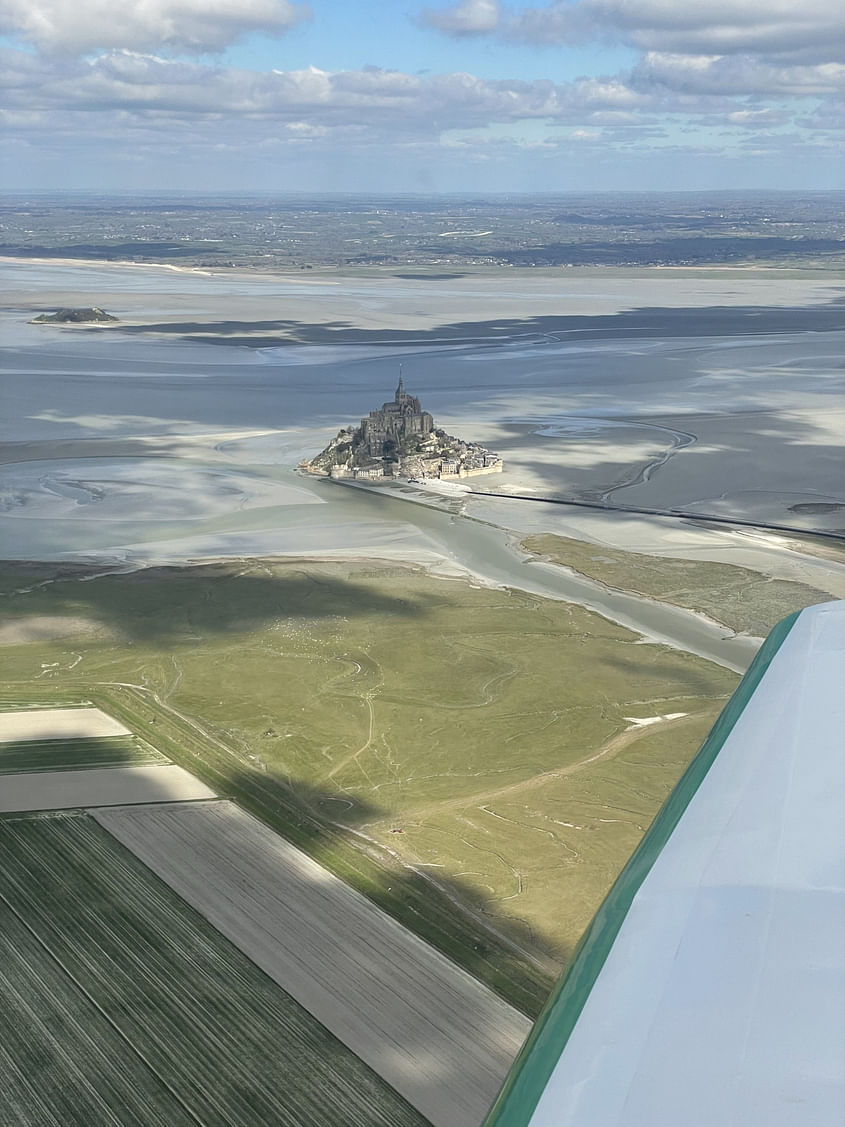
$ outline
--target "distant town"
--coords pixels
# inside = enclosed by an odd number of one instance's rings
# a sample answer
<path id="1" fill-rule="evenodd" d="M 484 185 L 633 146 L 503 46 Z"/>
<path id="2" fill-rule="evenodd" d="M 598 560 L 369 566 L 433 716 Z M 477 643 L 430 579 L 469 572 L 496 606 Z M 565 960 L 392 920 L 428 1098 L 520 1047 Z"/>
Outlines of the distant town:
<path id="1" fill-rule="evenodd" d="M 489 268 L 703 266 L 715 264 L 805 266 L 821 269 L 842 269 L 845 228 L 841 192 L 758 192 L 569 193 L 505 196 L 324 195 L 287 193 L 240 193 L 185 197 L 177 192 L 104 195 L 94 193 L 6 194 L 0 198 L 0 256 L 164 263 L 209 270 L 395 270 L 400 278 L 410 269 L 436 285 L 442 274 Z"/>
<path id="2" fill-rule="evenodd" d="M 360 426 L 341 429 L 329 445 L 312 460 L 302 462 L 300 468 L 307 472 L 327 475 L 333 478 L 350 478 L 374 481 L 404 478 L 414 481 L 430 479 L 457 480 L 471 476 L 502 471 L 503 463 L 499 456 L 481 445 L 456 438 L 436 426 L 432 415 L 422 409 L 419 399 L 406 391 L 401 373 L 393 399 L 361 420 Z"/>

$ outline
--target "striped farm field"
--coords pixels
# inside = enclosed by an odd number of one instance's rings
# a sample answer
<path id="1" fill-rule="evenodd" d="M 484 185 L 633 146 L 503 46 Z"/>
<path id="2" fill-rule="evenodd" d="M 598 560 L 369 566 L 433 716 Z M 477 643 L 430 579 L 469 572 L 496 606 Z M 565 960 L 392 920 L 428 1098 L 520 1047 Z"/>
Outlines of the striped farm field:
<path id="1" fill-rule="evenodd" d="M 425 1120 L 233 946 L 87 815 L 0 821 L 0 1014 L 0 1124 L 18 1127 L 184 1127 L 244 1127 L 271 1123 L 288 1127 L 423 1127 Z"/>
<path id="2" fill-rule="evenodd" d="M 39 711 L 44 712 L 60 708 L 67 709 L 80 709 L 93 707 L 90 701 L 56 699 L 50 700 L 41 695 L 37 699 L 21 698 L 7 691 L 0 690 L 0 714 L 21 711 Z"/>
<path id="3" fill-rule="evenodd" d="M 0 901 L 0 1004 L 3 1014 L 3 1033 L 0 1039 L 0 1122 L 28 1127 L 46 1127 L 63 1123 L 118 1124 L 124 1127 L 160 1122 L 179 1127 L 195 1123 L 178 1100 L 164 1085 L 150 1084 L 150 1071 L 138 1053 L 115 1032 L 108 1019 L 38 943 L 29 928 Z"/>
<path id="4" fill-rule="evenodd" d="M 315 861 L 230 801 L 108 807 L 93 813 L 96 821 L 116 837 L 425 1116 L 436 1127 L 479 1127 L 532 1025 L 525 1016 Z"/>
<path id="5" fill-rule="evenodd" d="M 95 767 L 113 767 L 148 764 L 166 764 L 170 760 L 144 741 L 132 735 L 126 736 L 31 740 L 16 742 L 0 742 L 0 774 L 79 769 Z"/>

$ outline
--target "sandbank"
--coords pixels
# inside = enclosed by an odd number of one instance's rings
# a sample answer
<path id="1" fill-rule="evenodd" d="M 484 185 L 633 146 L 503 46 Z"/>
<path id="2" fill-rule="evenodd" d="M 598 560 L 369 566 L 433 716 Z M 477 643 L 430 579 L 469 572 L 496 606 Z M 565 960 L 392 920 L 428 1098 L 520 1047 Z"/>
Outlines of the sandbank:
<path id="1" fill-rule="evenodd" d="M 687 310 L 690 316 L 662 324 L 663 335 L 695 335 L 690 329 L 700 323 L 702 332 L 720 316 L 753 333 L 833 324 L 835 312 L 825 310 L 843 289 L 831 276 L 758 273 L 717 275 L 666 273 L 658 268 L 628 271 L 552 270 L 467 272 L 435 286 L 400 278 L 391 270 L 347 275 L 327 269 L 305 280 L 298 271 L 286 275 L 233 270 L 220 274 L 180 266 L 110 263 L 81 260 L 5 260 L 6 294 L 0 277 L 0 302 L 24 314 L 81 303 L 82 297 L 119 317 L 121 323 L 108 326 L 113 335 L 136 330 L 267 345 L 286 340 L 320 343 L 392 338 L 420 344 L 474 339 L 485 341 L 571 330 L 580 335 L 654 326 L 661 312 Z M 611 318 L 623 315 L 620 321 L 585 326 L 572 318 Z M 31 326 L 35 339 L 45 340 L 44 326 Z M 67 331 L 84 340 L 84 326 L 71 326 Z M 169 295 L 164 308 L 159 294 Z"/>

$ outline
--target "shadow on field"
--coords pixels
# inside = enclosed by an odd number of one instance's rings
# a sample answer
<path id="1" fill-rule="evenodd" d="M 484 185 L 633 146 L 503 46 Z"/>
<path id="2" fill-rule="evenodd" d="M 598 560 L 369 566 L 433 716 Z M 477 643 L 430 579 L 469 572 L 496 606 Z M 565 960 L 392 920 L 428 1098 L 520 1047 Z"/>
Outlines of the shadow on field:
<path id="1" fill-rule="evenodd" d="M 17 773 L 36 773 L 48 771 L 145 765 L 165 761 L 151 748 L 142 746 L 132 736 L 122 737 L 92 737 L 0 741 L 0 776 Z"/>
<path id="2" fill-rule="evenodd" d="M 637 651 L 640 647 L 630 647 L 631 656 L 618 657 L 609 655 L 605 656 L 603 663 L 606 667 L 613 669 L 624 675 L 630 676 L 632 671 L 645 668 L 649 676 L 658 681 L 663 678 L 672 685 L 677 695 L 684 695 L 684 689 L 689 697 L 705 697 L 712 700 L 713 682 L 700 667 L 696 670 L 692 661 L 687 667 L 679 659 L 678 651 L 671 651 L 672 657 L 651 659 L 644 665 Z M 725 627 L 725 634 L 730 635 L 731 631 L 729 627 Z M 654 651 L 655 647 L 649 645 L 648 650 Z"/>
<path id="3" fill-rule="evenodd" d="M 572 952 L 518 920 L 489 915 L 488 903 L 474 886 L 458 878 L 438 876 L 436 880 L 403 865 L 396 854 L 357 832 L 358 825 L 384 819 L 388 813 L 370 800 L 354 799 L 251 767 L 215 741 L 198 738 L 196 730 L 163 713 L 145 694 L 123 687 L 118 696 L 95 690 L 94 700 L 222 797 L 233 800 L 500 994 L 528 1016 L 536 1016 L 554 982 L 557 965 L 563 964 Z M 118 769 L 120 761 L 77 764 L 95 770 L 71 770 L 63 783 L 47 773 L 69 767 L 56 759 L 18 780 L 0 803 L 0 821 L 16 820 L 30 812 L 58 809 L 80 812 L 92 807 L 185 801 L 184 784 L 168 770 L 147 769 L 141 778 Z M 18 771 L 28 771 L 25 743 L 7 746 Z M 337 932 L 341 943 L 344 921 L 337 919 Z"/>
<path id="4" fill-rule="evenodd" d="M 380 590 L 377 570 L 371 578 L 339 579 L 320 572 L 318 564 L 306 569 L 299 564 L 251 562 L 248 567 L 241 563 L 149 568 L 138 572 L 104 575 L 91 568 L 87 579 L 79 567 L 66 568 L 64 564 L 48 565 L 6 564 L 8 568 L 35 576 L 33 596 L 39 614 L 84 616 L 117 630 L 121 636 L 144 641 L 195 641 L 208 634 L 237 634 L 271 626 L 300 629 L 318 622 L 362 617 L 377 623 L 380 616 L 416 619 L 425 616 L 430 601 L 426 596 L 394 597 Z M 24 616 L 35 608 L 23 594 L 7 609 Z M 65 585 L 61 579 L 77 580 Z"/>
<path id="5" fill-rule="evenodd" d="M 554 982 L 556 970 L 571 958 L 572 950 L 547 935 L 540 934 L 521 920 L 491 914 L 489 902 L 472 884 L 457 877 L 438 874 L 436 878 L 403 865 L 396 854 L 357 832 L 358 825 L 386 819 L 388 812 L 371 801 L 332 792 L 294 780 L 288 783 L 271 775 L 233 763 L 220 765 L 220 783 L 225 786 L 226 794 L 455 961 L 531 1017 L 536 1016 Z M 528 953 L 544 967 L 533 965 Z"/>

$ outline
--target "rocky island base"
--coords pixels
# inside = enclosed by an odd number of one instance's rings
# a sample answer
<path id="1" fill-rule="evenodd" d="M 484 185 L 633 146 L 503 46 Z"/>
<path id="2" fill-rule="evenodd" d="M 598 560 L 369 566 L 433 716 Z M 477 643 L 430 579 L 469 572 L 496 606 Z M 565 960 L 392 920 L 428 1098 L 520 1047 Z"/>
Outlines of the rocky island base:
<path id="1" fill-rule="evenodd" d="M 111 323 L 118 322 L 119 318 L 106 312 L 98 307 L 88 307 L 84 308 L 62 308 L 53 313 L 42 313 L 31 320 L 31 324 L 72 324 Z"/>
<path id="2" fill-rule="evenodd" d="M 362 419 L 360 426 L 343 428 L 324 450 L 313 459 L 299 464 L 305 472 L 323 474 L 335 478 L 351 478 L 371 481 L 392 480 L 403 477 L 413 481 L 438 480 L 455 481 L 471 476 L 502 471 L 503 464 L 499 455 L 478 444 L 462 440 L 437 427 L 431 414 L 422 410 L 419 399 L 406 391 L 401 373 L 394 398 Z"/>

